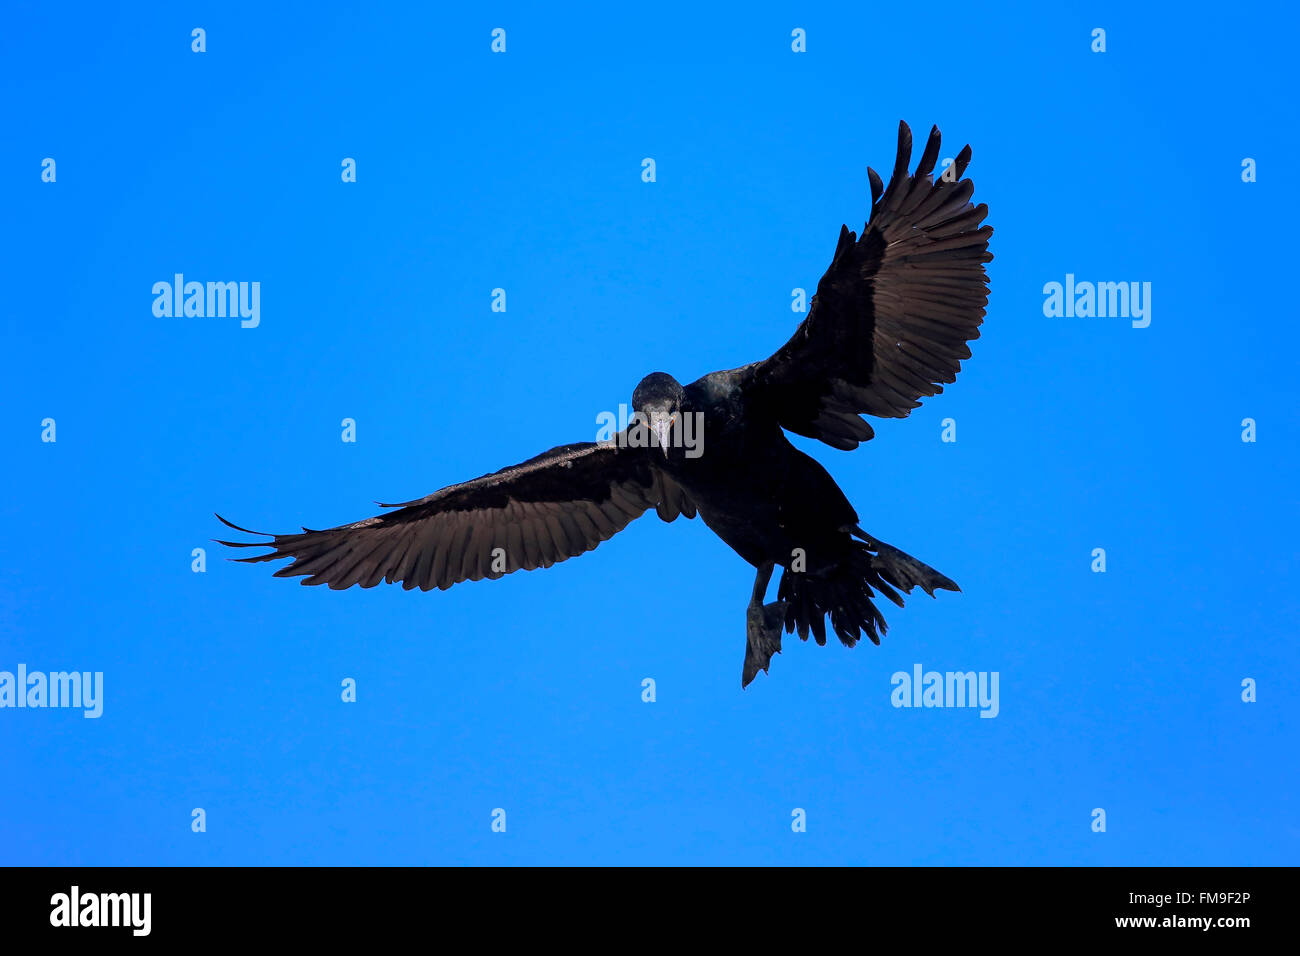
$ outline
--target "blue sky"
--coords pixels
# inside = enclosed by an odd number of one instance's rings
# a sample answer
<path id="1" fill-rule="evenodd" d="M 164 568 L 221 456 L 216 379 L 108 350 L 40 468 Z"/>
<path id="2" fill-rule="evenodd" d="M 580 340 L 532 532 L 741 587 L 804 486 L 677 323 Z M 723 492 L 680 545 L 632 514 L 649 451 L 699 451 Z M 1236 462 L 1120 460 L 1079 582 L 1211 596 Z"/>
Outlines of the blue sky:
<path id="1" fill-rule="evenodd" d="M 6 487 L 0 497 L 0 670 L 103 672 L 104 712 L 0 708 L 0 862 L 15 864 L 1295 864 L 1297 855 L 1297 462 L 1293 226 L 1292 9 L 1098 4 L 892 8 L 869 4 L 609 7 L 568 14 L 521 3 L 471 8 L 157 4 L 121 11 L 18 3 L 0 40 L 7 373 L 0 380 Z M 883 646 L 820 647 L 789 637 L 770 674 L 739 689 L 751 569 L 699 523 L 642 518 L 595 552 L 556 568 L 431 593 L 310 589 L 222 559 L 214 510 L 259 530 L 338 524 L 593 434 L 648 370 L 685 380 L 767 356 L 794 330 L 791 289 L 816 287 L 843 221 L 859 229 L 868 209 L 867 165 L 889 172 L 898 120 L 944 130 L 944 158 L 972 143 L 970 175 L 995 227 L 988 319 L 956 384 L 852 454 L 796 440 L 832 470 L 870 532 L 936 566 L 964 589 L 892 609 Z M 152 286 L 178 273 L 202 281 L 259 281 L 261 320 L 154 316 Z M 923 669 L 998 672 L 1000 710 L 893 708 L 891 674 Z M 1077 280 L 1151 282 L 1151 322 L 1044 316 L 1044 284 Z M 507 53 L 489 51 L 494 27 L 506 29 Z M 806 29 L 807 53 L 791 52 L 792 29 Z M 208 547 L 205 573 L 190 570 L 195 547 Z M 356 159 L 357 182 L 341 182 L 343 158 Z M 506 289 L 507 312 L 491 311 L 492 289 Z"/>

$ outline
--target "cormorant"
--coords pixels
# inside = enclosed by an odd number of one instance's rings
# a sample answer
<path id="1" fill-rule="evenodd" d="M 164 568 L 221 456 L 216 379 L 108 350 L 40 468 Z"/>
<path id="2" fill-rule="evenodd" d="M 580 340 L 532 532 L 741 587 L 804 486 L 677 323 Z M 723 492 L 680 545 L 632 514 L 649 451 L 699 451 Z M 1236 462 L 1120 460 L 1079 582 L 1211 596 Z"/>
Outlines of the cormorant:
<path id="1" fill-rule="evenodd" d="M 874 435 L 862 414 L 899 419 L 954 379 L 984 316 L 987 299 L 987 206 L 970 203 L 974 185 L 963 176 L 972 155 L 967 145 L 937 180 L 932 175 L 940 150 L 940 131 L 933 127 L 915 173 L 908 175 L 913 141 L 907 123 L 900 123 L 896 163 L 889 184 L 868 168 L 872 206 L 860 237 L 842 225 L 832 262 L 819 282 L 809 313 L 790 340 L 766 360 L 707 375 L 684 387 L 662 371 L 647 375 L 633 391 L 633 423 L 607 440 L 560 446 L 518 465 L 388 508 L 397 510 L 338 527 L 223 545 L 272 549 L 241 561 L 293 560 L 275 576 L 306 576 L 302 584 L 369 588 L 383 581 L 424 590 L 551 565 L 595 548 L 652 507 L 665 522 L 696 515 L 757 571 L 747 618 L 743 687 L 781 650 L 782 629 L 826 643 L 825 616 L 842 643 L 852 647 L 863 633 L 877 644 L 887 625 L 872 599 L 876 591 L 900 607 L 911 588 L 960 590 L 947 576 L 862 531 L 856 512 L 824 467 L 787 441 L 786 430 L 850 451 Z M 775 566 L 783 567 L 777 602 L 763 602 Z"/>

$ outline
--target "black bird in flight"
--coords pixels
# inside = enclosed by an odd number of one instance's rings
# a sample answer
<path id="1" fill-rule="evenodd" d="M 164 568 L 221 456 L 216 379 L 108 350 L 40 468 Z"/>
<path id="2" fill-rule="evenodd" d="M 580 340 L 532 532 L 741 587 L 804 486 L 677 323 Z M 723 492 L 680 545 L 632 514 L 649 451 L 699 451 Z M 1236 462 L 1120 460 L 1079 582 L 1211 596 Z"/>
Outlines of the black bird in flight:
<path id="1" fill-rule="evenodd" d="M 869 168 L 872 210 L 860 237 L 842 225 L 832 261 L 820 281 L 808 315 L 789 341 L 764 361 L 709 374 L 684 387 L 662 371 L 645 376 L 633 393 L 633 423 L 607 440 L 559 446 L 525 462 L 390 508 L 395 510 L 351 524 L 223 545 L 272 549 L 241 561 L 293 560 L 275 576 L 306 576 L 302 584 L 370 588 L 382 581 L 425 590 L 547 566 L 594 549 L 652 507 L 665 522 L 699 514 L 707 526 L 758 570 L 748 611 L 742 687 L 781 650 L 782 629 L 826 643 L 826 615 L 837 638 L 852 647 L 863 633 L 876 644 L 887 625 L 873 601 L 874 591 L 901 607 L 900 591 L 960 590 L 948 577 L 861 530 L 857 513 L 823 466 L 788 442 L 786 430 L 850 451 L 874 435 L 861 414 L 900 419 L 954 380 L 986 311 L 989 226 L 982 226 L 988 207 L 970 203 L 974 185 L 963 176 L 972 154 L 968 145 L 937 180 L 932 176 L 940 148 L 940 130 L 933 128 L 915 172 L 909 175 L 912 131 L 900 122 L 896 163 L 888 186 Z M 763 603 L 775 566 L 783 567 L 777 602 Z"/>

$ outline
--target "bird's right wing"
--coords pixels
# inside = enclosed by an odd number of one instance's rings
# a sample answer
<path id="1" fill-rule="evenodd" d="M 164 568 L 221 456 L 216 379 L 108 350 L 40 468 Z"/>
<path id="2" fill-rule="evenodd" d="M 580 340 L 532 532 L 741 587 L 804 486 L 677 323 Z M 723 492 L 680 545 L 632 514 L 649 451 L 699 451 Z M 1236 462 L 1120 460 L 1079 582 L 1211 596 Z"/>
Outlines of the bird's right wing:
<path id="1" fill-rule="evenodd" d="M 546 567 L 595 548 L 652 506 L 668 521 L 683 513 L 692 518 L 695 510 L 682 491 L 654 466 L 645 450 L 613 443 L 578 443 L 558 447 L 515 466 L 440 490 L 424 498 L 387 507 L 395 510 L 348 525 L 293 534 L 270 535 L 262 542 L 218 542 L 233 547 L 268 547 L 270 552 L 236 560 L 251 562 L 294 559 L 274 573 L 278 576 L 306 576 L 303 584 L 343 589 L 359 583 L 363 588 L 400 581 L 404 588 L 443 589 L 466 580 L 494 579 L 516 570 Z M 262 535 L 222 520 L 243 533 Z"/>

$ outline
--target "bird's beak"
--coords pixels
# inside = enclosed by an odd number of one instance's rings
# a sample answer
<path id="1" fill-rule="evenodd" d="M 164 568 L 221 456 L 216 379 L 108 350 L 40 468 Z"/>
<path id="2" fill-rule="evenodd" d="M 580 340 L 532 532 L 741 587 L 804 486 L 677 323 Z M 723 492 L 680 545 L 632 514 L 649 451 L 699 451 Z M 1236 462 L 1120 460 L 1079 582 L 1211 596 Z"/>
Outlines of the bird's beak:
<path id="1" fill-rule="evenodd" d="M 653 424 L 654 430 L 658 437 L 660 445 L 667 459 L 670 442 L 671 420 L 656 420 Z"/>

